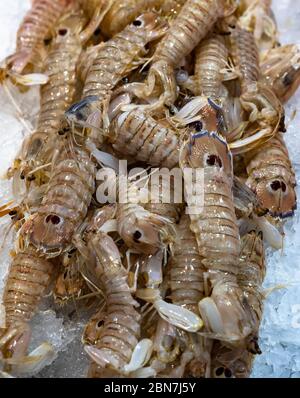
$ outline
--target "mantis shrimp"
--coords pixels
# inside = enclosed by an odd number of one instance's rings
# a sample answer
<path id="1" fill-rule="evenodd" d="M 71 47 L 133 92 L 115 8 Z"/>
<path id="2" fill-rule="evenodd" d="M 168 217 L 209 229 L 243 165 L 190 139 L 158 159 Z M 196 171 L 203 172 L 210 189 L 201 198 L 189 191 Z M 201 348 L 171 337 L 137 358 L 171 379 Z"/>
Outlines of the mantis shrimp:
<path id="1" fill-rule="evenodd" d="M 232 192 L 232 158 L 226 142 L 214 132 L 202 131 L 191 136 L 189 144 L 185 145 L 181 155 L 181 168 L 189 167 L 202 170 L 203 178 L 198 178 L 194 174 L 192 183 L 198 187 L 203 193 L 203 204 L 193 196 L 193 188 L 187 185 L 188 181 L 184 181 L 187 194 L 186 200 L 189 207 L 189 212 L 191 220 L 191 229 L 195 234 L 203 266 L 207 269 L 207 274 L 211 284 L 211 295 L 199 301 L 199 310 L 205 325 L 209 329 L 220 339 L 225 341 L 229 344 L 244 345 L 246 337 L 251 333 L 251 325 L 242 300 L 242 291 L 238 285 L 237 276 L 239 268 L 238 262 L 240 249 L 239 233 L 234 208 Z"/>
<path id="2" fill-rule="evenodd" d="M 297 205 L 295 188 L 296 184 L 295 174 L 289 158 L 289 155 L 281 133 L 276 133 L 278 134 L 260 148 L 246 154 L 245 158 L 248 178 L 246 183 L 252 191 L 256 194 L 261 207 L 269 212 L 271 216 L 280 217 L 287 217 L 293 215 Z"/>
<path id="3" fill-rule="evenodd" d="M 249 32 L 237 26 L 232 31 L 230 37 L 232 48 L 231 50 L 234 63 L 237 69 L 237 73 L 240 78 L 241 88 L 241 94 L 240 99 L 242 107 L 249 115 L 248 120 L 251 126 L 246 126 L 246 136 L 231 143 L 230 148 L 234 154 L 244 152 L 250 150 L 273 137 L 277 132 L 283 121 L 283 112 L 282 105 L 273 92 L 269 87 L 259 81 L 260 74 L 259 65 L 258 50 L 253 35 Z"/>
<path id="4" fill-rule="evenodd" d="M 261 354 L 258 344 L 258 331 L 262 315 L 262 307 L 263 295 L 261 291 L 261 286 L 264 278 L 265 272 L 264 252 L 262 236 L 261 232 L 251 231 L 242 236 L 241 245 L 240 261 L 242 266 L 238 276 L 239 283 L 243 290 L 249 304 L 249 310 L 254 326 L 254 333 L 249 339 L 249 345 L 248 350 L 237 348 L 230 349 L 219 342 L 215 342 L 213 352 L 212 377 L 223 377 L 227 378 L 234 377 L 240 377 L 244 378 L 250 375 L 254 354 Z"/>
<path id="5" fill-rule="evenodd" d="M 87 245 L 77 237 L 76 244 L 85 259 L 89 261 L 89 267 L 92 268 L 101 285 L 106 297 L 106 313 L 103 319 L 103 326 L 97 339 L 96 346 L 86 345 L 85 350 L 92 359 L 102 368 L 110 367 L 122 374 L 127 374 L 140 368 L 147 362 L 151 354 L 152 344 L 146 339 L 139 341 L 140 337 L 140 315 L 136 309 L 139 305 L 132 297 L 127 281 L 127 273 L 122 264 L 119 251 L 112 238 L 101 232 L 89 234 Z"/>
<path id="6" fill-rule="evenodd" d="M 203 95 L 215 101 L 220 99 L 226 97 L 226 90 L 222 83 L 224 79 L 222 72 L 226 68 L 228 55 L 228 51 L 225 45 L 224 39 L 220 36 L 216 35 L 211 35 L 200 43 L 196 50 L 195 74 L 194 78 L 195 88 L 194 93 L 197 95 Z"/>
<path id="7" fill-rule="evenodd" d="M 248 5 L 238 19 L 238 23 L 240 27 L 252 33 L 261 54 L 273 48 L 277 43 L 277 37 L 278 33 L 276 24 L 271 8 L 271 0 L 253 0 Z"/>
<path id="8" fill-rule="evenodd" d="M 153 166 L 157 166 L 161 165 L 170 169 L 174 167 L 178 164 L 180 147 L 179 140 L 179 135 L 177 131 L 171 127 L 166 127 L 158 122 L 145 111 L 134 109 L 132 111 L 122 112 L 117 115 L 112 122 L 110 128 L 111 134 L 108 138 L 116 152 L 121 152 L 125 155 L 135 157 L 136 160 L 143 161 Z"/>
<path id="9" fill-rule="evenodd" d="M 157 251 L 154 255 L 144 256 L 140 259 L 138 273 L 139 271 L 138 284 L 136 292 L 137 297 L 153 305 L 153 306 L 160 316 L 164 320 L 180 329 L 190 332 L 195 332 L 202 328 L 203 323 L 199 316 L 183 306 L 169 303 L 162 299 L 163 289 L 163 272 L 162 268 L 163 256 L 163 251 Z"/>
<path id="10" fill-rule="evenodd" d="M 202 259 L 199 253 L 196 239 L 194 234 L 190 229 L 190 220 L 188 214 L 183 214 L 176 229 L 176 239 L 171 249 L 172 254 L 168 264 L 169 272 L 168 279 L 168 283 L 170 291 L 169 296 L 173 304 L 179 305 L 190 310 L 195 314 L 199 314 L 198 304 L 205 296 L 205 268 L 202 264 Z M 196 377 L 202 377 L 209 374 L 210 368 L 210 354 L 211 344 L 209 340 L 204 337 L 191 334 L 189 337 L 190 341 L 188 343 L 194 353 L 195 357 L 189 367 L 189 371 Z"/>
<path id="11" fill-rule="evenodd" d="M 208 1 L 202 0 L 187 0 L 184 4 L 175 20 L 174 20 L 165 36 L 158 45 L 151 60 L 152 62 L 148 76 L 143 88 L 139 87 L 135 92 L 138 97 L 144 99 L 150 96 L 153 92 L 157 85 L 157 79 L 161 80 L 163 91 L 161 98 L 153 104 L 150 105 L 149 109 L 154 110 L 161 107 L 162 105 L 174 102 L 177 96 L 175 79 L 174 67 L 177 67 L 186 55 L 190 54 L 197 45 L 205 36 L 212 27 L 219 17 L 223 16 L 225 4 L 224 0 L 212 0 Z M 131 105 L 132 108 L 141 105 Z M 128 110 L 131 108 L 127 106 L 124 110 Z"/>
<path id="12" fill-rule="evenodd" d="M 34 371 L 43 361 L 53 357 L 54 353 L 52 348 L 48 343 L 44 343 L 39 347 L 28 355 L 27 354 L 31 334 L 30 329 L 29 322 L 36 311 L 39 304 L 51 282 L 54 272 L 54 267 L 52 263 L 38 255 L 32 246 L 18 250 L 12 261 L 5 287 L 3 298 L 3 306 L 5 310 L 5 327 L 0 329 L 0 362 L 4 363 L 5 369 L 10 372 L 21 373 Z"/>
<path id="13" fill-rule="evenodd" d="M 16 52 L 5 60 L 6 67 L 8 68 L 8 73 L 12 72 L 12 77 L 15 74 L 22 74 L 30 64 L 34 64 L 38 61 L 41 61 L 42 54 L 44 51 L 44 40 L 50 37 L 51 39 L 51 33 L 60 17 L 66 12 L 71 5 L 74 5 L 74 0 L 34 0 L 31 8 L 24 18 L 18 31 L 17 35 Z"/>
<path id="14" fill-rule="evenodd" d="M 105 34 L 107 36 L 112 37 L 121 31 L 137 17 L 143 13 L 155 9 L 163 15 L 169 18 L 174 18 L 182 7 L 186 0 L 120 0 L 114 2 L 101 24 L 101 29 Z"/>
<path id="15" fill-rule="evenodd" d="M 53 291 L 53 295 L 56 303 L 62 306 L 71 300 L 75 300 L 79 298 L 88 294 L 89 290 L 87 284 L 80 271 L 78 256 L 77 250 L 71 250 L 70 252 L 63 255 L 62 262 L 62 270 L 57 277 Z"/>
<path id="16" fill-rule="evenodd" d="M 117 217 L 116 215 L 118 233 L 130 249 L 139 253 L 154 254 L 160 249 L 166 247 L 173 239 L 174 232 L 172 228 L 172 219 L 167 216 L 162 216 L 156 213 L 152 213 L 137 202 L 137 199 L 133 183 L 129 187 L 127 203 L 119 203 L 118 206 Z"/>
<path id="17" fill-rule="evenodd" d="M 274 49 L 273 49 L 268 52 L 261 62 L 260 66 L 264 81 L 266 81 L 280 100 L 283 103 L 287 102 L 295 92 L 299 86 L 300 82 L 300 53 L 298 45 L 285 45 Z"/>
<path id="18" fill-rule="evenodd" d="M 93 195 L 95 190 L 95 182 L 96 166 L 89 153 L 84 147 L 74 146 L 70 142 L 70 147 L 63 147 L 55 165 L 43 199 L 41 205 L 33 215 L 31 215 L 22 228 L 21 232 L 24 237 L 26 243 L 31 242 L 39 252 L 43 253 L 47 256 L 56 256 L 69 249 L 74 234 L 85 219 Z"/>
<path id="19" fill-rule="evenodd" d="M 117 0 L 119 1 L 114 1 L 109 11 L 101 24 L 101 30 L 109 37 L 113 37 L 121 31 L 128 25 L 132 23 L 138 16 L 145 12 L 160 8 L 164 1 L 160 0 Z"/>
<path id="20" fill-rule="evenodd" d="M 170 289 L 170 297 L 173 303 L 184 307 L 197 314 L 198 314 L 198 303 L 204 296 L 204 278 L 203 276 L 205 269 L 202 264 L 200 256 L 198 252 L 197 242 L 193 233 L 189 228 L 189 219 L 188 215 L 183 215 L 176 229 L 176 240 L 172 246 L 172 255 L 169 263 L 170 271 L 169 281 Z"/>
<path id="21" fill-rule="evenodd" d="M 82 99 L 79 103 L 72 105 L 66 113 L 66 117 L 70 122 L 89 127 L 99 128 L 100 113 L 106 120 L 107 109 L 109 101 L 111 97 L 111 91 L 118 83 L 124 77 L 140 65 L 144 60 L 140 57 L 145 51 L 145 45 L 150 42 L 159 38 L 165 33 L 166 27 L 165 23 L 156 13 L 150 12 L 140 16 L 129 25 L 121 32 L 101 46 L 88 71 L 84 85 Z M 101 114 L 102 104 L 105 112 Z M 109 122 L 105 121 L 106 127 Z"/>
<path id="22" fill-rule="evenodd" d="M 15 161 L 21 171 L 16 176 L 24 178 L 29 173 L 30 181 L 34 180 L 34 169 L 40 170 L 43 165 L 51 163 L 57 137 L 57 133 L 61 134 L 61 125 L 64 113 L 73 102 L 77 94 L 77 65 L 83 46 L 96 29 L 98 22 L 102 19 L 104 11 L 99 6 L 91 20 L 86 27 L 87 20 L 82 10 L 77 8 L 60 19 L 55 30 L 55 35 L 45 62 L 44 72 L 49 78 L 48 83 L 41 88 L 41 106 L 36 131 L 27 138 L 23 145 L 20 158 Z"/>

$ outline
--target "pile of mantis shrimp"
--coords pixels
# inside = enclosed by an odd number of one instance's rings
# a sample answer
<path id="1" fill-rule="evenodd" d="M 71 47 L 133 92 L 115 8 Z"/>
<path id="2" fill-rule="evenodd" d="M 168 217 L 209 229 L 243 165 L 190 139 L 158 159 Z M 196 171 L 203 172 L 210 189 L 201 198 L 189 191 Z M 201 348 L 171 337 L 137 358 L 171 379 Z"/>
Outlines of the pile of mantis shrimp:
<path id="1" fill-rule="evenodd" d="M 45 295 L 51 294 L 54 303 L 64 307 L 76 304 L 76 310 L 83 313 L 89 310 L 92 315 L 82 334 L 83 349 L 90 361 L 87 378 L 118 377 L 141 378 L 202 377 L 249 377 L 254 357 L 262 353 L 259 346 L 259 328 L 262 316 L 264 295 L 262 285 L 265 273 L 264 244 L 279 250 L 283 244 L 283 223 L 286 218 L 292 216 L 296 207 L 295 176 L 284 141 L 286 131 L 283 105 L 294 93 L 300 83 L 300 48 L 295 44 L 280 46 L 276 24 L 269 0 L 34 0 L 17 33 L 16 52 L 2 61 L 0 71 L 1 85 L 8 91 L 13 85 L 21 97 L 33 84 L 40 87 L 40 108 L 35 128 L 25 138 L 19 152 L 6 175 L 11 180 L 15 200 L 0 207 L 1 217 L 11 218 L 15 239 L 15 244 L 3 296 L 4 323 L 0 330 L 0 368 L 2 377 L 30 374 L 52 355 L 53 349 L 47 341 L 30 352 L 31 321 Z M 194 181 L 203 198 L 201 208 L 187 182 L 183 182 L 185 194 L 182 204 L 172 200 L 168 203 L 137 200 L 135 179 L 127 176 L 128 202 L 100 204 L 96 197 L 98 172 L 114 170 L 119 159 L 127 160 L 127 171 L 142 165 L 147 171 L 142 183 L 147 186 L 151 172 L 159 168 L 200 171 L 203 177 Z M 158 178 L 156 188 L 160 192 L 163 182 Z M 117 179 L 125 178 L 120 170 Z"/>

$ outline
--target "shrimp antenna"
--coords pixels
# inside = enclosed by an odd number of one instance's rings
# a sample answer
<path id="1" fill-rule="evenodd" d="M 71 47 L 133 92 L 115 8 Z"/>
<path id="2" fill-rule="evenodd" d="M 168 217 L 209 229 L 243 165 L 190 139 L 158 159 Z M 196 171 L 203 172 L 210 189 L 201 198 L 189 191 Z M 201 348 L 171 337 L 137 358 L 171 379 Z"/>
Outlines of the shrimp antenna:
<path id="1" fill-rule="evenodd" d="M 27 132 L 27 133 L 31 133 L 33 129 L 33 126 L 26 121 L 22 111 L 14 98 L 6 82 L 4 80 L 3 83 L 2 83 L 4 91 L 13 107 L 14 107 L 16 111 L 16 115 L 19 120 Z"/>

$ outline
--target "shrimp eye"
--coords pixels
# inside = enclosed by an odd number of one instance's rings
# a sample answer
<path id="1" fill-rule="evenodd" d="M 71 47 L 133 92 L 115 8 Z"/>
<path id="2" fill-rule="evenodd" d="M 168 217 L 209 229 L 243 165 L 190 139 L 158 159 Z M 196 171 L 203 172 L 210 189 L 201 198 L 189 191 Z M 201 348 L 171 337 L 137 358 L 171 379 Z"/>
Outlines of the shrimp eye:
<path id="1" fill-rule="evenodd" d="M 142 21 L 137 19 L 133 21 L 133 25 L 137 27 L 142 26 Z"/>
<path id="2" fill-rule="evenodd" d="M 232 377 L 232 373 L 231 370 L 226 368 L 224 372 L 225 377 L 227 378 L 231 378 Z"/>
<path id="3" fill-rule="evenodd" d="M 61 36 L 65 36 L 68 32 L 68 30 L 64 28 L 65 29 L 60 29 L 58 30 L 58 34 Z"/>
<path id="4" fill-rule="evenodd" d="M 46 218 L 46 223 L 50 223 L 50 221 L 53 225 L 57 225 L 61 222 L 61 218 L 59 216 L 55 215 L 48 215 Z"/>
<path id="5" fill-rule="evenodd" d="M 134 241 L 138 243 L 140 238 L 141 238 L 142 235 L 140 231 L 136 230 L 133 235 L 133 237 Z"/>
<path id="6" fill-rule="evenodd" d="M 102 327 L 104 322 L 102 321 L 104 320 L 100 320 L 99 322 L 98 320 L 97 327 L 98 328 Z"/>
<path id="7" fill-rule="evenodd" d="M 69 132 L 69 127 L 63 127 L 62 130 L 63 134 L 65 134 Z"/>
<path id="8" fill-rule="evenodd" d="M 283 192 L 286 192 L 286 184 L 283 182 L 281 182 L 281 188 Z"/>
<path id="9" fill-rule="evenodd" d="M 281 187 L 281 182 L 277 180 L 273 181 L 270 185 L 272 190 L 275 191 L 279 190 Z"/>
<path id="10" fill-rule="evenodd" d="M 208 156 L 206 161 L 207 165 L 212 166 L 217 166 L 221 168 L 222 166 L 222 162 L 219 156 L 215 155 L 210 155 Z"/>
<path id="11" fill-rule="evenodd" d="M 217 368 L 215 372 L 216 376 L 221 376 L 222 375 L 224 371 L 224 367 L 221 367 Z"/>

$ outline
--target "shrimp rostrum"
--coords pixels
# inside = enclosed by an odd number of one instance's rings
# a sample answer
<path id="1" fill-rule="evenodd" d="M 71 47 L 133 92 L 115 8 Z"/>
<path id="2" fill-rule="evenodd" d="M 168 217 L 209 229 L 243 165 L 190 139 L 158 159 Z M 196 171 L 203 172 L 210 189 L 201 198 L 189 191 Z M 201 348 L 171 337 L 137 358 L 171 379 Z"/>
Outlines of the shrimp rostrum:
<path id="1" fill-rule="evenodd" d="M 202 173 L 200 178 L 194 175 L 192 182 L 185 179 L 186 196 L 191 222 L 191 229 L 195 234 L 203 266 L 207 269 L 207 273 L 211 286 L 211 294 L 199 302 L 199 310 L 207 330 L 214 333 L 215 337 L 229 344 L 241 345 L 245 344 L 245 339 L 251 331 L 251 325 L 243 301 L 243 294 L 238 284 L 237 277 L 239 266 L 240 238 L 234 208 L 232 189 L 232 157 L 226 142 L 215 132 L 203 131 L 191 136 L 190 141 L 184 146 L 181 157 L 181 167 L 196 169 Z M 191 182 L 198 191 L 203 193 L 203 204 L 195 196 Z"/>

